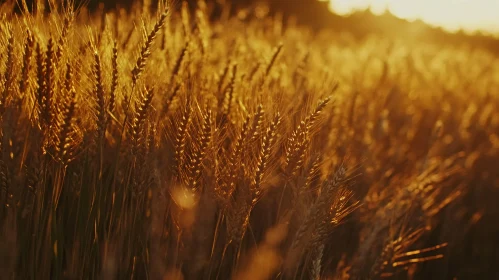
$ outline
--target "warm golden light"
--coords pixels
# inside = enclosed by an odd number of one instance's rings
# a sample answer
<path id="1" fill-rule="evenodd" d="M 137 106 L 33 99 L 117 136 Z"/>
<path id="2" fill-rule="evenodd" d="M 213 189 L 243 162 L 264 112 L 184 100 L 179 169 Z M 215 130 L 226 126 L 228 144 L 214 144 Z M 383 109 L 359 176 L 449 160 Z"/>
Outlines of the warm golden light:
<path id="1" fill-rule="evenodd" d="M 499 32 L 499 0 L 331 0 L 331 9 L 336 13 L 343 15 L 359 10 L 370 8 L 373 13 L 380 14 L 387 10 L 399 17 L 410 20 L 420 19 L 429 24 L 442 27 L 450 31 L 456 31 L 460 29 L 467 31 L 474 31 L 478 30 L 498 34 Z"/>

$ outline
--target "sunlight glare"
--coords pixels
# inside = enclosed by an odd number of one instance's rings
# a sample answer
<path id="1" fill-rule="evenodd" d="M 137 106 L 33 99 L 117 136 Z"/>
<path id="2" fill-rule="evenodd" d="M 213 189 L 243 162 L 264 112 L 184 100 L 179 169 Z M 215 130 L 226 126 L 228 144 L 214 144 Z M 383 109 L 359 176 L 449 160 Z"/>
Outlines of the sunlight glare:
<path id="1" fill-rule="evenodd" d="M 332 11 L 341 15 L 346 15 L 358 10 L 370 8 L 373 13 L 378 15 L 384 13 L 386 9 L 398 17 L 410 20 L 420 19 L 429 24 L 442 27 L 450 31 L 455 31 L 462 29 L 469 32 L 478 30 L 490 33 L 499 33 L 499 0 L 331 0 L 330 5 Z"/>

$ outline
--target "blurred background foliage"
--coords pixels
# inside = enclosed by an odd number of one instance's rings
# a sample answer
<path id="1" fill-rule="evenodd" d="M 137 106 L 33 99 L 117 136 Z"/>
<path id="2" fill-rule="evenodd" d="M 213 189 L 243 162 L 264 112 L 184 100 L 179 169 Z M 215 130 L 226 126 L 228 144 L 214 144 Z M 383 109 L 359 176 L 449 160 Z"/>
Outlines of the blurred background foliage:
<path id="1" fill-rule="evenodd" d="M 358 11 L 348 16 L 339 16 L 330 11 L 327 1 L 307 0 L 205 0 L 212 10 L 212 16 L 217 17 L 223 14 L 222 7 L 231 7 L 230 13 L 237 13 L 241 17 L 250 17 L 256 14 L 269 14 L 281 16 L 285 23 L 291 20 L 317 30 L 326 28 L 341 32 L 346 32 L 358 40 L 374 34 L 391 38 L 419 42 L 428 42 L 441 44 L 447 46 L 466 46 L 470 48 L 482 48 L 499 55 L 499 38 L 477 32 L 470 34 L 460 31 L 456 33 L 449 33 L 441 28 L 428 25 L 421 20 L 409 21 L 399 18 L 388 12 L 379 16 L 374 14 L 369 10 Z M 90 9 L 104 9 L 109 10 L 118 7 L 132 9 L 132 0 L 74 0 L 76 6 L 86 6 Z M 187 2 L 191 8 L 195 9 L 198 0 L 172 0 L 172 6 L 179 10 L 183 1 Z M 31 8 L 37 0 L 26 0 Z M 151 2 L 153 9 L 157 1 L 151 0 L 141 0 Z M 48 6 L 49 0 L 45 0 Z"/>

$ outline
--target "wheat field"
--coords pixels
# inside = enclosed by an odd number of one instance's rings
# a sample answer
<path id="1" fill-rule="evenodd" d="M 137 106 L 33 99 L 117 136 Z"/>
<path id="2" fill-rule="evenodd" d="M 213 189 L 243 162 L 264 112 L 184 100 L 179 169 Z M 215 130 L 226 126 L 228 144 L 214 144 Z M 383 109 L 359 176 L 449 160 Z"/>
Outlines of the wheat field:
<path id="1" fill-rule="evenodd" d="M 496 279 L 499 255 L 493 248 L 499 244 L 499 97 L 499 59 L 487 51 L 470 47 L 405 42 L 372 36 L 362 41 L 335 30 L 316 32 L 269 14 L 261 7 L 232 13 L 223 5 L 219 17 L 212 18 L 213 5 L 200 0 L 196 9 L 190 10 L 185 3 L 168 4 L 163 1 L 151 8 L 149 1 L 137 1 L 131 10 L 90 11 L 84 6 L 58 5 L 44 6 L 40 0 L 32 11 L 23 1 L 7 1 L 0 7 L 0 279 L 431 279 Z"/>

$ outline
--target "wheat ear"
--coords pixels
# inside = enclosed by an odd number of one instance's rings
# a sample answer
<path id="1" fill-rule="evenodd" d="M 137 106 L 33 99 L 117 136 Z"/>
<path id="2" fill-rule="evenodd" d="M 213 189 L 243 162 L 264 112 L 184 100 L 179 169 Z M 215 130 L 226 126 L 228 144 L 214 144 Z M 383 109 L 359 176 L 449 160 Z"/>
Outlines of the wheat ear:
<path id="1" fill-rule="evenodd" d="M 209 109 L 206 114 L 204 114 L 203 118 L 203 122 L 199 136 L 198 143 L 199 141 L 200 145 L 194 152 L 192 156 L 188 165 L 189 173 L 188 183 L 188 187 L 195 193 L 197 193 L 199 189 L 199 181 L 202 174 L 202 166 L 209 144 L 211 140 L 212 131 L 212 113 Z"/>
<path id="2" fill-rule="evenodd" d="M 142 46 L 140 54 L 134 67 L 132 71 L 132 86 L 136 85 L 138 79 L 144 70 L 147 60 L 151 53 L 150 50 L 153 42 L 157 34 L 165 24 L 168 13 L 168 7 L 161 15 L 159 19 L 155 25 L 153 29 L 149 34 L 146 40 L 144 45 Z"/>
<path id="3" fill-rule="evenodd" d="M 27 32 L 27 37 L 24 49 L 23 62 L 20 81 L 19 82 L 19 90 L 23 98 L 27 88 L 28 82 L 29 73 L 31 68 L 31 62 L 35 44 L 35 41 L 33 36 L 29 30 Z"/>
<path id="4" fill-rule="evenodd" d="M 261 185 L 266 168 L 268 164 L 272 149 L 273 144 L 277 133 L 277 128 L 281 120 L 281 117 L 279 113 L 276 113 L 274 119 L 270 125 L 267 129 L 265 136 L 263 137 L 263 141 L 260 153 L 257 162 L 257 167 L 256 172 L 253 183 L 251 186 L 252 198 L 252 204 L 255 204 L 262 195 L 262 190 Z"/>

